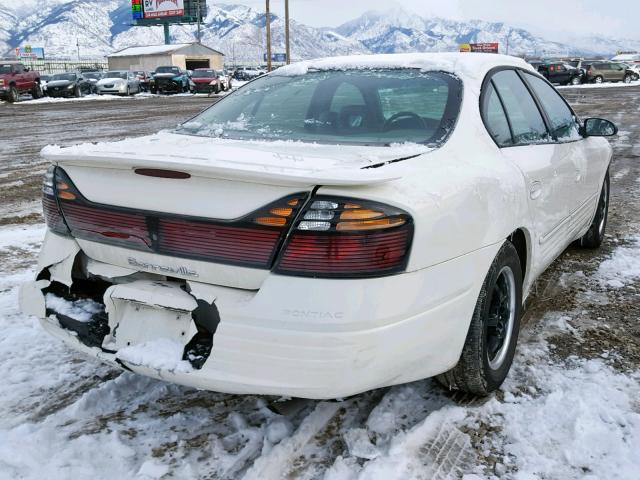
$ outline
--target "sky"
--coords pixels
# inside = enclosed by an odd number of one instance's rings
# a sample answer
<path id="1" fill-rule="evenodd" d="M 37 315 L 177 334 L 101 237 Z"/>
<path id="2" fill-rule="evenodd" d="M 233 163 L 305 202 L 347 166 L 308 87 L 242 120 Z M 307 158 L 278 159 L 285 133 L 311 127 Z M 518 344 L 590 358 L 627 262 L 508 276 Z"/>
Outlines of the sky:
<path id="1" fill-rule="evenodd" d="M 459 20 L 478 19 L 493 21 L 500 21 L 528 29 L 537 34 L 551 35 L 560 41 L 576 36 L 596 34 L 621 38 L 640 39 L 640 0 L 483 0 L 404 0 L 400 1 L 378 0 L 290 0 L 290 12 L 292 18 L 308 25 L 333 27 L 359 16 L 367 10 L 380 10 L 385 11 L 397 5 L 424 16 L 437 16 Z M 225 0 L 225 3 L 240 3 L 264 10 L 265 0 Z M 284 0 L 271 0 L 272 9 L 274 13 L 283 15 Z"/>

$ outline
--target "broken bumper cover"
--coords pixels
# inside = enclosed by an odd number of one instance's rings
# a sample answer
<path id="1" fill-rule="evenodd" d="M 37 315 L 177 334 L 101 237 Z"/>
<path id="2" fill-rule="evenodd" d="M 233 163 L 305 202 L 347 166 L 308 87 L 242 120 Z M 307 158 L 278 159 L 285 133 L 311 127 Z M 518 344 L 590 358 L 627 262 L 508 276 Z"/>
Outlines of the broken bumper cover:
<path id="1" fill-rule="evenodd" d="M 25 284 L 20 301 L 24 311 L 39 315 L 43 328 L 76 349 L 114 365 L 118 365 L 144 375 L 201 389 L 240 394 L 265 394 L 320 399 L 345 397 L 375 388 L 417 380 L 445 372 L 457 363 L 484 275 L 498 247 L 489 247 L 428 269 L 379 279 L 357 280 L 327 280 L 270 275 L 256 292 L 185 281 L 189 288 L 168 282 L 146 279 L 120 283 L 106 289 L 105 302 L 110 329 L 101 346 L 91 346 L 76 332 L 64 327 L 56 314 L 46 313 L 42 291 L 47 281 L 70 281 L 70 269 L 79 248 L 74 240 L 61 237 L 48 232 L 42 256 L 59 262 L 48 267 L 52 279 Z M 216 306 L 219 316 L 210 353 L 200 368 L 193 368 L 170 351 L 172 347 L 161 344 L 154 356 L 138 355 L 135 349 L 157 340 L 166 340 L 185 346 L 196 330 L 191 319 L 191 312 L 202 302 Z M 102 273 L 123 274 L 127 270 L 103 264 L 90 267 Z M 157 359 L 164 353 L 174 356 L 174 362 Z M 69 256 L 61 254 L 62 243 Z M 65 279 L 65 269 L 69 269 L 69 277 Z"/>

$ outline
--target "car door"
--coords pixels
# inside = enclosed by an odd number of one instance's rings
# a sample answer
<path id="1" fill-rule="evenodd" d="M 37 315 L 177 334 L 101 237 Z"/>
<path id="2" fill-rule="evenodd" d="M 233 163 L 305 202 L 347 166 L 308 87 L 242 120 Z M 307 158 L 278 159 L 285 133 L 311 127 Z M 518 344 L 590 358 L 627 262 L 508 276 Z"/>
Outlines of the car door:
<path id="1" fill-rule="evenodd" d="M 510 161 L 517 166 L 524 176 L 531 218 L 533 243 L 532 252 L 536 260 L 533 264 L 536 276 L 567 247 L 568 239 L 569 219 L 579 203 L 576 193 L 576 170 L 575 159 L 566 153 L 566 149 L 559 148 L 551 135 L 543 112 L 520 73 L 513 69 L 503 69 L 493 74 L 491 81 L 493 90 L 505 114 L 511 138 L 503 145 L 502 154 Z"/>
<path id="2" fill-rule="evenodd" d="M 613 63 L 615 64 L 611 64 L 613 78 L 617 81 L 621 81 L 624 79 L 626 72 L 626 68 L 623 64 L 617 63 Z"/>
<path id="3" fill-rule="evenodd" d="M 532 74 L 522 73 L 524 77 L 543 110 L 553 138 L 556 145 L 557 154 L 565 157 L 573 165 L 574 171 L 573 183 L 567 186 L 575 197 L 577 204 L 571 214 L 571 218 L 568 222 L 566 231 L 569 237 L 574 237 L 589 224 L 599 196 L 605 172 L 608 167 L 608 156 L 600 139 L 590 138 L 584 138 L 580 133 L 578 118 L 564 99 L 555 89 L 542 79 Z"/>
<path id="4" fill-rule="evenodd" d="M 565 65 L 563 64 L 559 64 L 556 66 L 557 76 L 557 80 L 553 83 L 565 84 L 569 82 L 569 73 Z"/>

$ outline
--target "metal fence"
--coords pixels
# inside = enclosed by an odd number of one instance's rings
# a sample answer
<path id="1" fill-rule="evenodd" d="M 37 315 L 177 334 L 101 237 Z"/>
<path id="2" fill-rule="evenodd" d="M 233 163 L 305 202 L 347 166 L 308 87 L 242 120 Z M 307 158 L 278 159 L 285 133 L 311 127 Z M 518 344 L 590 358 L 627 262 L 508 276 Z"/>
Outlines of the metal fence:
<path id="1" fill-rule="evenodd" d="M 21 59 L 22 63 L 31 69 L 39 71 L 42 74 L 51 74 L 78 71 L 101 71 L 109 69 L 106 59 L 76 61 L 72 60 L 59 60 L 25 59 Z"/>

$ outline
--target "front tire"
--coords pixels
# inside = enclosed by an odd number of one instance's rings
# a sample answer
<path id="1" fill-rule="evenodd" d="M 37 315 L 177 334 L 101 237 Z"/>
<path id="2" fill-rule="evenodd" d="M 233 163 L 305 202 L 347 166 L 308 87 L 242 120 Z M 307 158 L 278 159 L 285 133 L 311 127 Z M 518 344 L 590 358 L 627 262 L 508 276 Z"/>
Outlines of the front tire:
<path id="1" fill-rule="evenodd" d="M 607 221 L 608 219 L 608 210 L 610 194 L 610 183 L 609 174 L 607 171 L 604 181 L 595 215 L 589 229 L 584 236 L 580 238 L 579 245 L 584 248 L 589 248 L 591 249 L 600 247 L 604 239 Z"/>
<path id="2" fill-rule="evenodd" d="M 522 271 L 519 257 L 516 249 L 510 241 L 505 241 L 491 265 L 483 283 L 475 308 L 463 350 L 457 365 L 449 371 L 436 377 L 443 386 L 477 395 L 487 395 L 501 386 L 509 371 L 513 360 L 518 337 L 522 304 Z"/>
<path id="3" fill-rule="evenodd" d="M 604 80 L 605 79 L 601 76 L 600 75 L 596 76 L 594 80 L 596 84 L 602 84 Z"/>
<path id="4" fill-rule="evenodd" d="M 632 79 L 633 79 L 632 75 L 625 75 L 624 79 L 623 80 L 624 83 L 627 84 L 631 83 Z"/>
<path id="5" fill-rule="evenodd" d="M 581 84 L 581 80 L 580 77 L 576 76 L 570 80 L 570 84 L 573 85 L 579 85 Z"/>
<path id="6" fill-rule="evenodd" d="M 10 86 L 9 91 L 7 97 L 7 99 L 9 103 L 13 103 L 17 102 L 19 98 L 19 94 L 18 91 L 15 86 Z"/>
<path id="7" fill-rule="evenodd" d="M 78 98 L 82 97 L 82 92 L 80 86 L 76 86 L 74 90 L 74 97 Z"/>
<path id="8" fill-rule="evenodd" d="M 43 97 L 44 95 L 40 83 L 35 83 L 32 89 L 31 94 L 33 99 L 38 99 Z"/>

